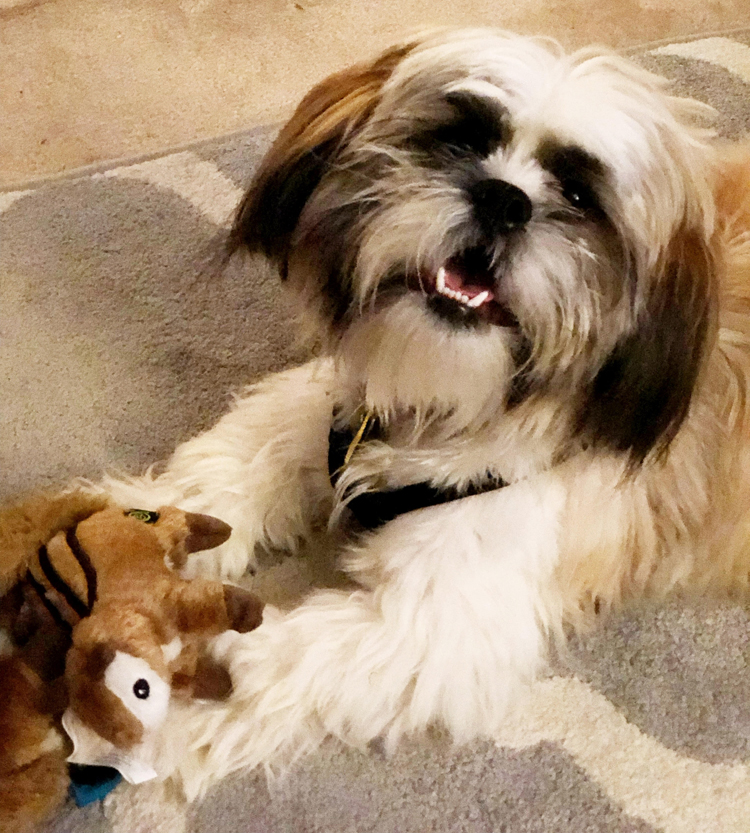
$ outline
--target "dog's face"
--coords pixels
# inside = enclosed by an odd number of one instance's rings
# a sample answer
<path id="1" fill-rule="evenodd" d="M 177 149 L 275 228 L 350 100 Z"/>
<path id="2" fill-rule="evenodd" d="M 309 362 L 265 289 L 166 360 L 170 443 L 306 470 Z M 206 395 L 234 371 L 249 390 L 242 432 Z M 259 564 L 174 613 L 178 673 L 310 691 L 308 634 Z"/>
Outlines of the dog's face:
<path id="1" fill-rule="evenodd" d="M 315 319 L 318 330 L 362 383 L 370 403 L 384 410 L 400 407 L 460 414 L 466 425 L 544 401 L 552 405 L 566 436 L 628 454 L 637 461 L 670 441 L 687 411 L 709 334 L 714 262 L 710 244 L 713 222 L 708 150 L 690 124 L 697 106 L 667 96 L 657 80 L 617 57 L 590 52 L 567 57 L 548 43 L 498 33 L 465 31 L 437 34 L 386 53 L 372 65 L 347 71 L 325 81 L 308 94 L 266 158 L 238 215 L 235 234 L 245 244 L 274 258 Z"/>

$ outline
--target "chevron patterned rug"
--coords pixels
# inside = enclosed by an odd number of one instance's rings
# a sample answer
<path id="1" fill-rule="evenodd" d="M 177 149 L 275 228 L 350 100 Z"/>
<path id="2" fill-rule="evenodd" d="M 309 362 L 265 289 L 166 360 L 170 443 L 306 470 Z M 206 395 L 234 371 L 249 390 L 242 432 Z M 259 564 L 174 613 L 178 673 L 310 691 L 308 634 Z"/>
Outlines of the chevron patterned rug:
<path id="1" fill-rule="evenodd" d="M 437 735 L 413 740 L 389 759 L 328 744 L 270 791 L 259 773 L 241 774 L 225 781 L 197 806 L 186 807 L 167 785 L 121 786 L 102 802 L 79 811 L 69 806 L 46 833 L 311 833 L 439 831 L 445 833 L 744 833 L 750 832 L 750 610 L 732 603 L 673 603 L 656 607 L 642 606 L 608 622 L 600 632 L 571 646 L 570 655 L 551 677 L 538 683 L 508 737 L 458 750 Z M 226 407 L 230 392 L 297 359 L 273 276 L 259 264 L 249 276 L 219 264 L 218 244 L 244 186 L 275 131 L 260 128 L 149 158 L 117 162 L 0 193 L 0 499 L 80 475 L 98 477 L 104 467 L 134 472 L 168 455 L 175 444 L 211 424 Z M 637 49 L 632 56 L 647 68 L 672 78 L 679 93 L 702 99 L 718 109 L 720 133 L 734 139 L 750 133 L 750 31 Z"/>

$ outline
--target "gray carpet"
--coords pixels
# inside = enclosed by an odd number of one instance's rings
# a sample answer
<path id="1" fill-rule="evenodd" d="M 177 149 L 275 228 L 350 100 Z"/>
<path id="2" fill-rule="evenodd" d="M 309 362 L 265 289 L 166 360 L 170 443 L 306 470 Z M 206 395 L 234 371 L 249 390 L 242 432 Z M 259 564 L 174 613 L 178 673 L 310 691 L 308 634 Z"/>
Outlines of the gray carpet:
<path id="1" fill-rule="evenodd" d="M 552 677 L 537 684 L 501 742 L 456 748 L 439 736 L 413 738 L 387 760 L 376 747 L 366 753 L 328 744 L 270 790 L 260 773 L 240 774 L 222 783 L 199 805 L 186 809 L 166 785 L 121 786 L 107 800 L 81 811 L 68 807 L 47 832 L 138 833 L 325 833 L 420 831 L 488 833 L 748 833 L 750 829 L 750 669 L 748 665 L 748 610 L 728 602 L 674 603 L 657 607 L 641 606 L 611 620 L 588 639 L 575 643 Z M 230 394 L 263 373 L 299 359 L 275 279 L 261 263 L 224 265 L 219 254 L 231 211 L 274 131 L 269 126 L 149 159 L 128 161 L 32 185 L 0 197 L 0 499 L 29 489 L 62 484 L 75 475 L 97 478 L 104 468 L 135 472 L 168 455 L 176 444 L 212 423 L 225 410 Z M 679 91 L 703 99 L 718 108 L 720 132 L 733 139 L 750 132 L 750 32 L 664 46 L 634 55 L 644 66 L 673 78 Z"/>

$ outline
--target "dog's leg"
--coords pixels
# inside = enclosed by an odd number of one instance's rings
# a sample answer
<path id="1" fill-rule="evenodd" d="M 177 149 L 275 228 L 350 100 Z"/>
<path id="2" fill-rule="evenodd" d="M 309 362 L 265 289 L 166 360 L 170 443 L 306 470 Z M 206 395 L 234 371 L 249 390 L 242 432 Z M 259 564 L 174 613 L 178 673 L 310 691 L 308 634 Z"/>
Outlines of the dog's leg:
<path id="1" fill-rule="evenodd" d="M 193 705 L 179 715 L 181 748 L 174 761 L 188 794 L 194 797 L 217 778 L 242 767 L 285 765 L 330 734 L 360 746 L 380 736 L 391 742 L 406 732 L 441 722 L 460 740 L 494 733 L 502 724 L 518 689 L 535 675 L 544 659 L 548 630 L 559 625 L 560 607 L 553 585 L 559 519 L 564 501 L 563 485 L 549 474 L 498 491 L 403 515 L 366 539 L 351 555 L 350 571 L 366 584 L 358 591 L 317 591 L 292 613 L 266 616 L 260 628 L 248 635 L 227 634 L 217 639 L 217 656 L 229 663 L 235 691 L 222 707 Z"/>
<path id="2" fill-rule="evenodd" d="M 102 486 L 119 504 L 154 509 L 161 505 L 175 505 L 186 510 L 216 515 L 234 528 L 229 542 L 203 556 L 199 554 L 190 557 L 189 572 L 237 578 L 251 561 L 256 543 L 289 549 L 308 534 L 311 525 L 326 512 L 332 495 L 327 472 L 327 445 L 333 407 L 330 394 L 332 371 L 326 362 L 312 362 L 301 367 L 271 376 L 250 390 L 212 429 L 178 447 L 163 474 L 128 480 L 106 479 Z"/>

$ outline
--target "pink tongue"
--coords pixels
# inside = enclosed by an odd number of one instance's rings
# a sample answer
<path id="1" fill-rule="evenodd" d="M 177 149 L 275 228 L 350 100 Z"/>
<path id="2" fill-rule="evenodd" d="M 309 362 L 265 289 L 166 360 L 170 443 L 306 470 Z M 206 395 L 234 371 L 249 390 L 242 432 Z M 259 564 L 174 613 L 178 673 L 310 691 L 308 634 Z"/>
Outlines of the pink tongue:
<path id="1" fill-rule="evenodd" d="M 489 291 L 488 301 L 494 299 L 494 294 L 491 281 L 488 275 L 488 283 L 484 285 L 473 284 L 469 282 L 470 278 L 469 274 L 458 264 L 454 262 L 448 262 L 444 268 L 444 278 L 446 287 L 455 292 L 459 292 L 467 296 L 472 299 L 484 292 Z"/>

